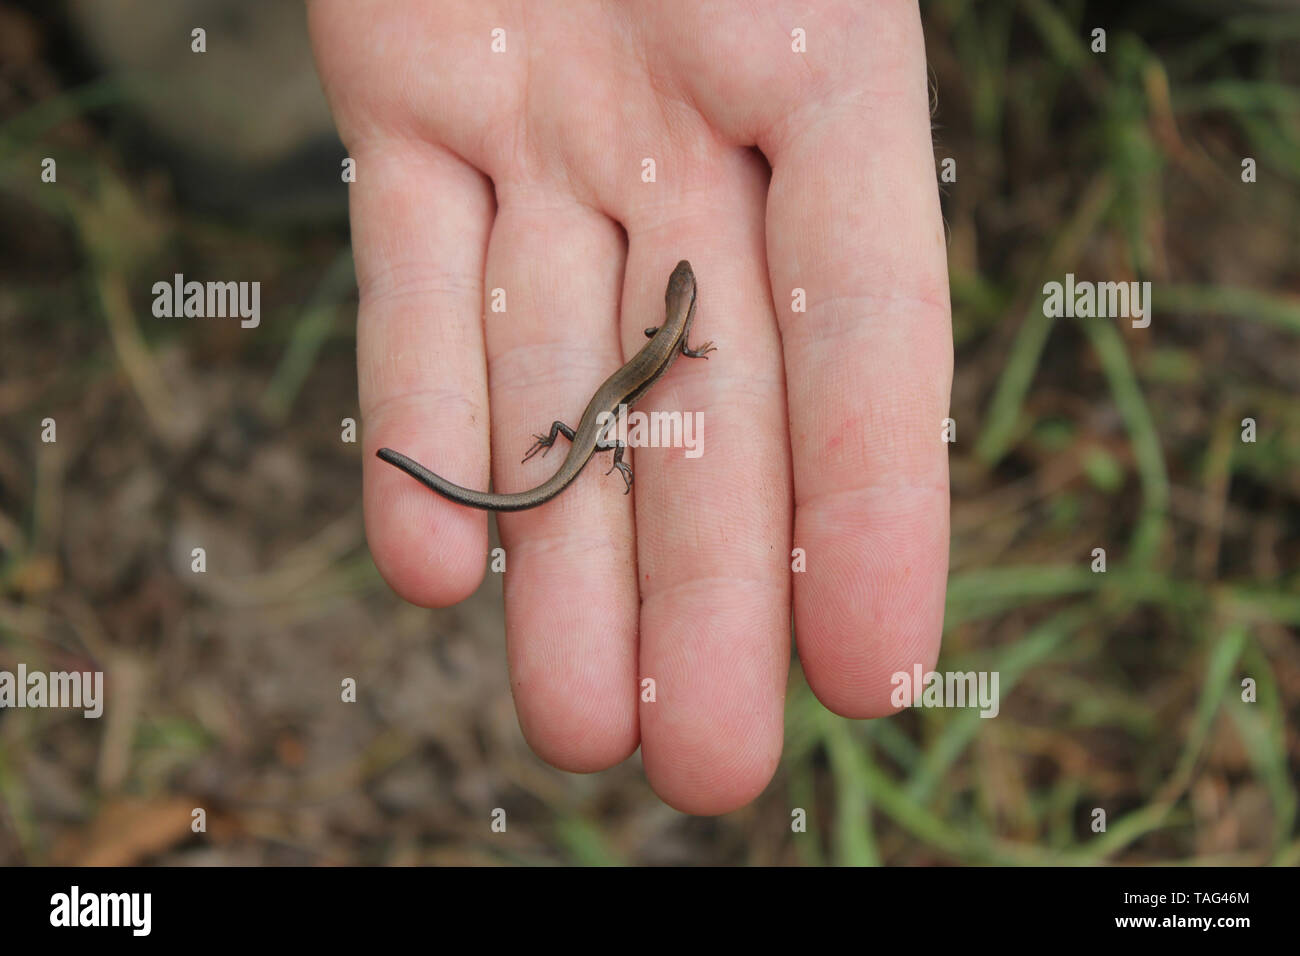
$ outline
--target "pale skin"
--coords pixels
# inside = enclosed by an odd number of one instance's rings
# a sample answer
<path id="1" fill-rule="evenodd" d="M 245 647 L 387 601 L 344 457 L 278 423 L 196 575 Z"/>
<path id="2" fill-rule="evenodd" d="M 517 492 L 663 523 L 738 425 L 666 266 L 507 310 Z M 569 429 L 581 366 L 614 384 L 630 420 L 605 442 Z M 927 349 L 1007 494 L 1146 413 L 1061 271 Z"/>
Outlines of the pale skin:
<path id="1" fill-rule="evenodd" d="M 377 566 L 398 595 L 421 606 L 442 607 L 465 599 L 483 579 L 487 516 L 444 500 L 374 456 L 379 446 L 398 448 L 452 480 L 475 489 L 524 490 L 548 478 L 566 449 L 521 463 L 534 432 L 579 415 L 595 388 L 645 342 L 644 328 L 663 322 L 665 281 L 679 259 L 690 259 L 700 286 L 694 335 L 718 345 L 707 361 L 679 360 L 637 407 L 703 413 L 704 455 L 688 460 L 679 449 L 632 449 L 633 495 L 600 455 L 558 499 L 498 520 L 508 562 L 505 586 L 509 674 L 523 734 L 542 759 L 569 772 L 601 771 L 640 750 L 649 783 L 665 802 L 688 813 L 717 814 L 746 805 L 768 785 L 781 755 L 792 616 L 805 678 L 827 709 L 854 719 L 891 714 L 891 674 L 934 665 L 940 640 L 948 551 L 948 469 L 941 422 L 948 415 L 952 358 L 945 242 L 937 191 L 923 41 L 916 4 L 900 0 L 746 4 L 369 0 L 309 0 L 309 20 L 319 71 L 358 180 L 348 187 L 360 297 L 358 359 L 367 537 Z M 794 28 L 806 31 L 807 53 L 791 52 Z M 492 52 L 493 29 L 505 29 L 506 52 Z M 806 572 L 791 573 L 794 548 L 806 554 Z M 506 312 L 492 311 L 495 289 L 504 289 Z M 794 311 L 794 289 L 804 289 L 807 311 Z M 642 701 L 645 679 L 654 680 L 655 702 Z"/>

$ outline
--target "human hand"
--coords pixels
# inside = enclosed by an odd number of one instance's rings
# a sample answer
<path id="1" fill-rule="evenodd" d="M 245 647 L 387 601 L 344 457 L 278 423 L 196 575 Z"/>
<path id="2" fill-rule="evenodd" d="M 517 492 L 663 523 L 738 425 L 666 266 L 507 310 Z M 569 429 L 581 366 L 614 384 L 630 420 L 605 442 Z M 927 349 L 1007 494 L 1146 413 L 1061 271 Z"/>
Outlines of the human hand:
<path id="1" fill-rule="evenodd" d="M 641 750 L 648 780 L 665 802 L 690 813 L 721 813 L 748 803 L 772 778 L 781 750 L 792 607 L 802 667 L 814 692 L 831 711 L 856 718 L 890 714 L 890 674 L 934 665 L 941 631 L 948 542 L 947 455 L 939 433 L 948 408 L 952 359 L 944 236 L 935 181 L 923 41 L 915 3 L 831 1 L 812 13 L 791 2 L 716 7 L 686 2 L 504 4 L 311 0 L 308 12 L 319 71 L 358 178 L 350 188 L 353 241 L 361 297 L 358 333 L 359 394 L 365 426 L 365 515 L 370 548 L 383 575 L 405 599 L 427 607 L 456 603 L 474 590 L 484 571 L 486 516 L 442 499 L 373 456 L 381 445 L 401 450 L 457 483 L 487 488 L 490 398 L 495 489 L 523 490 L 550 476 L 555 460 L 519 462 L 534 433 L 558 417 L 572 423 L 596 387 L 644 342 L 643 328 L 663 322 L 663 284 L 678 259 L 690 259 L 700 284 L 695 336 L 718 344 L 708 362 L 678 361 L 637 408 L 703 411 L 706 454 L 694 460 L 666 448 L 634 452 L 635 492 L 594 466 L 547 506 L 499 518 L 510 564 L 505 587 L 510 678 L 523 732 L 537 754 L 561 769 L 594 772 Z M 483 312 L 489 290 L 506 289 L 508 312 Z M 791 574 L 792 546 L 806 553 L 806 572 Z M 807 53 L 792 52 L 792 29 L 807 31 Z M 641 679 L 654 679 L 656 702 L 641 702 Z M 504 29 L 505 52 L 492 52 L 493 28 Z M 793 311 L 794 289 L 806 290 L 807 311 Z M 643 181 L 644 159 L 654 160 L 655 182 Z"/>

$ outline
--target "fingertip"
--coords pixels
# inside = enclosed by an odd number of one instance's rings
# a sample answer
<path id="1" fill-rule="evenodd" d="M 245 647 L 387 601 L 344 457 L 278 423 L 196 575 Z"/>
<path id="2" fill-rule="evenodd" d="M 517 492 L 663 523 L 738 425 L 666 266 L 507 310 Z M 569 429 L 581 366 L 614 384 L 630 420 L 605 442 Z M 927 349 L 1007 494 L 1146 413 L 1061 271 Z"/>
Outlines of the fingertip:
<path id="1" fill-rule="evenodd" d="M 798 652 L 808 684 L 823 705 L 840 716 L 857 719 L 887 716 L 899 708 L 891 702 L 898 674 L 912 675 L 919 666 L 924 674 L 936 665 L 942 636 L 947 560 L 946 494 L 893 492 L 887 495 L 845 496 L 800 509 L 798 538 L 815 559 L 807 574 L 795 575 L 795 621 Z"/>
<path id="2" fill-rule="evenodd" d="M 377 570 L 392 589 L 405 600 L 420 607 L 445 607 L 465 599 L 477 589 L 486 571 L 488 537 L 485 514 L 444 501 L 420 488 L 411 478 L 391 468 L 365 468 L 363 510 L 367 542 Z"/>
<path id="3" fill-rule="evenodd" d="M 643 758 L 648 782 L 662 801 L 680 812 L 697 816 L 717 816 L 743 808 L 755 800 L 768 786 L 776 773 L 782 750 L 782 739 L 777 735 L 774 739 L 751 747 L 733 748 L 728 742 L 708 737 L 688 742 L 680 740 L 671 745 L 675 751 L 671 760 L 661 759 L 658 748 L 646 754 L 643 744 Z"/>

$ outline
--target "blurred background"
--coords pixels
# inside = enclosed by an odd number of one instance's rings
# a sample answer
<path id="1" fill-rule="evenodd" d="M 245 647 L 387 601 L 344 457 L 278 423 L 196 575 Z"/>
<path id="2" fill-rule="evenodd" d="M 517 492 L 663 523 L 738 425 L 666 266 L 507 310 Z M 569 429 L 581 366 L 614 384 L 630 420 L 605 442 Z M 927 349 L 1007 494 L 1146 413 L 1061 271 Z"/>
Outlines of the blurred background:
<path id="1" fill-rule="evenodd" d="M 516 723 L 506 672 L 499 577 L 457 608 L 431 612 L 404 605 L 376 574 L 362 532 L 358 446 L 340 442 L 341 419 L 357 415 L 353 330 L 356 302 L 338 144 L 311 62 L 302 5 L 294 0 L 0 0 L 0 670 L 104 670 L 110 704 L 97 722 L 66 710 L 0 709 L 0 864 L 617 864 L 1300 863 L 1297 799 L 1300 735 L 1300 10 L 1282 0 L 1191 0 L 1137 3 L 933 0 L 922 4 L 935 97 L 936 162 L 956 159 L 957 181 L 941 185 L 950 249 L 956 355 L 952 560 L 941 670 L 999 670 L 1001 715 L 926 709 L 872 722 L 843 721 L 820 708 L 795 665 L 789 688 L 785 756 L 774 782 L 751 807 L 716 819 L 690 818 L 663 805 L 645 784 L 637 756 L 605 773 L 579 777 L 548 768 L 527 749 Z M 151 284 L 174 275 L 262 281 L 262 324 L 153 318 Z M 1153 282 L 1153 325 L 1042 317 L 1042 284 L 1065 276 Z M 338 704 L 340 675 L 359 680 L 360 704 Z M 807 808 L 809 833 L 791 834 L 791 807 Z M 207 54 L 189 52 L 192 26 L 207 28 Z M 489 813 L 508 807 L 508 833 L 490 833 Z M 57 158 L 57 186 L 40 182 L 42 158 Z M 190 573 L 193 547 L 207 548 L 207 574 Z M 207 808 L 208 832 L 191 833 L 191 808 Z M 1096 546 L 1107 547 L 1107 574 L 1088 570 Z M 1107 53 L 1089 51 L 1093 28 L 1106 29 Z M 44 418 L 57 420 L 57 444 L 40 441 Z M 1244 157 L 1257 161 L 1257 183 L 1242 183 Z M 1257 442 L 1240 440 L 1245 417 L 1257 421 Z M 1093 808 L 1106 810 L 1106 832 L 1092 832 Z M 1242 702 L 1242 679 L 1256 682 L 1257 701 Z"/>

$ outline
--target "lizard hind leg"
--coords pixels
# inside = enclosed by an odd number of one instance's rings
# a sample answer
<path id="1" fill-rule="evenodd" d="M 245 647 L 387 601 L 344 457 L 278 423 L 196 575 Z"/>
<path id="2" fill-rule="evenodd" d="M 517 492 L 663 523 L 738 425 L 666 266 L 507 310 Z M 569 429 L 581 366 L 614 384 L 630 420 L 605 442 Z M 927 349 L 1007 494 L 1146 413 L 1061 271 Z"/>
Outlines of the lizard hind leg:
<path id="1" fill-rule="evenodd" d="M 683 337 L 680 347 L 681 354 L 688 357 L 697 358 L 703 358 L 707 359 L 707 353 L 717 350 L 712 341 L 705 342 L 702 346 L 697 349 L 690 348 Z"/>
<path id="2" fill-rule="evenodd" d="M 521 463 L 529 460 L 541 450 L 543 458 L 555 442 L 558 434 L 563 434 L 571 443 L 575 437 L 575 430 L 558 420 L 552 423 L 549 435 L 533 434 L 536 440 L 527 452 Z"/>
<path id="3" fill-rule="evenodd" d="M 613 447 L 613 462 L 606 475 L 610 474 L 617 468 L 620 472 L 625 482 L 625 494 L 630 493 L 633 481 L 633 474 L 631 468 L 622 460 L 627 446 L 625 442 L 617 441 L 606 447 Z"/>

